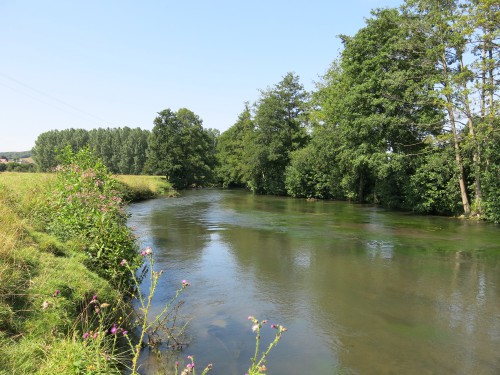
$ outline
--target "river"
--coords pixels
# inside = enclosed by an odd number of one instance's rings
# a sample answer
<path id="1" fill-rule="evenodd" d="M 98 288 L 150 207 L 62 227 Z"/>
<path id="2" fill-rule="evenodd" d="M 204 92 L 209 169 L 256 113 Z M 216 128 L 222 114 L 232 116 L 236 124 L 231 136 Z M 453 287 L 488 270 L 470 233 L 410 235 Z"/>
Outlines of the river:
<path id="1" fill-rule="evenodd" d="M 188 354 L 195 357 L 199 375 L 206 364 L 213 363 L 214 368 L 210 374 L 244 374 L 249 367 L 255 341 L 248 315 L 287 327 L 282 339 L 268 357 L 268 374 L 499 374 L 500 368 L 500 229 L 498 225 L 388 211 L 377 207 L 330 201 L 310 201 L 280 197 L 256 196 L 243 191 L 219 190 L 184 191 L 179 198 L 162 198 L 130 205 L 130 224 L 141 239 L 141 246 L 151 246 L 159 269 L 165 270 L 154 300 L 156 312 L 170 298 L 184 278 L 192 284 L 182 294 L 183 306 L 180 312 L 189 319 L 190 344 L 178 357 L 182 362 Z M 144 355 L 142 369 L 145 374 L 153 374 L 159 362 Z M 275 332 L 266 326 L 262 332 L 262 345 L 266 347 Z"/>

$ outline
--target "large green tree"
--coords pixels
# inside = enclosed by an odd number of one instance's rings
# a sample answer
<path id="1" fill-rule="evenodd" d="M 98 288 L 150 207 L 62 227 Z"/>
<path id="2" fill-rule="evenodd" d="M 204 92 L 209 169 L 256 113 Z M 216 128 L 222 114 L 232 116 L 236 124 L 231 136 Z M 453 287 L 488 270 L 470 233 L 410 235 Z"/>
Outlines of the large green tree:
<path id="1" fill-rule="evenodd" d="M 255 126 L 254 130 L 246 140 L 247 144 L 245 148 L 243 158 L 245 162 L 243 174 L 247 184 L 255 193 L 282 195 L 286 193 L 285 182 L 285 171 L 290 161 L 290 156 L 292 152 L 305 146 L 308 139 L 306 129 L 308 121 L 308 94 L 300 82 L 298 76 L 288 72 L 278 84 L 262 92 L 256 106 L 254 122 Z"/>
<path id="2" fill-rule="evenodd" d="M 191 111 L 185 108 L 181 108 L 177 112 L 167 109 L 160 111 L 154 121 L 154 127 L 149 138 L 147 155 L 146 172 L 157 175 L 165 175 L 175 187 L 180 188 L 205 185 L 211 181 L 212 169 L 215 163 L 214 156 L 214 138 L 202 126 L 202 120 Z"/>
<path id="3" fill-rule="evenodd" d="M 254 129 L 254 124 L 249 104 L 245 102 L 245 107 L 235 124 L 225 131 L 219 138 L 217 148 L 218 152 L 217 154 L 218 164 L 216 173 L 218 181 L 223 187 L 242 187 L 246 186 L 244 177 L 245 163 L 244 155 L 246 146 L 248 145 L 248 140 Z"/>
<path id="4" fill-rule="evenodd" d="M 414 37 L 406 25 L 408 21 L 397 9 L 386 9 L 373 12 L 373 18 L 367 20 L 367 25 L 351 37 L 341 36 L 345 47 L 338 62 L 334 63 L 319 84 L 314 96 L 315 111 L 314 116 L 316 124 L 314 128 L 312 146 L 324 148 L 328 143 L 333 149 L 330 166 L 324 162 L 320 164 L 322 172 L 318 174 L 324 182 L 326 175 L 332 185 L 329 189 L 331 197 L 339 198 L 339 191 L 343 191 L 343 197 L 363 202 L 368 200 L 394 206 L 404 205 L 404 191 L 407 185 L 407 177 L 416 168 L 414 156 L 423 152 L 427 146 L 427 140 L 441 131 L 442 115 L 435 107 L 433 101 L 433 88 L 426 77 L 435 69 L 432 65 L 416 67 L 414 62 L 425 47 L 418 38 Z"/>

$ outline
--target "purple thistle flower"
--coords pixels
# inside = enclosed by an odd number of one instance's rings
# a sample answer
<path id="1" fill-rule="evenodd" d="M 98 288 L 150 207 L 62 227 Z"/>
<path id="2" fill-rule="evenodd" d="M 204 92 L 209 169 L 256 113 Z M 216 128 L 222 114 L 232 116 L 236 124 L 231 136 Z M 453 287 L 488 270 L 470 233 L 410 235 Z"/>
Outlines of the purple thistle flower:
<path id="1" fill-rule="evenodd" d="M 60 293 L 60 290 L 58 289 L 59 290 L 55 290 L 55 293 L 54 291 L 53 297 L 57 297 Z"/>
<path id="2" fill-rule="evenodd" d="M 89 336 L 90 335 L 89 332 L 85 332 L 83 335 L 83 339 L 87 339 Z"/>
<path id="3" fill-rule="evenodd" d="M 110 331 L 111 334 L 116 334 L 117 330 L 116 324 L 114 324 Z"/>

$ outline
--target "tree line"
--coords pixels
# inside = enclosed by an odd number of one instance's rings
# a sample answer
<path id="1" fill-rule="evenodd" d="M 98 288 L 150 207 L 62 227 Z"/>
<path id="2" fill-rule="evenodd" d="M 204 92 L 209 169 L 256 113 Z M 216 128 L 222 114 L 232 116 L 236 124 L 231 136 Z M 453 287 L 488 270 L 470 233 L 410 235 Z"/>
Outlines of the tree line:
<path id="1" fill-rule="evenodd" d="M 201 119 L 188 109 L 181 109 L 176 112 L 166 109 L 157 115 L 152 132 L 139 129 L 100 129 L 88 132 L 87 139 L 81 130 L 55 131 L 41 134 L 34 150 L 35 158 L 43 170 L 54 166 L 53 148 L 57 137 L 75 147 L 86 142 L 97 151 L 113 173 L 145 173 L 166 175 L 178 187 L 215 183 L 227 187 L 247 187 L 255 193 L 326 199 L 338 199 L 372 203 L 429 214 L 478 216 L 500 222 L 500 189 L 499 76 L 500 4 L 494 0 L 408 0 L 399 9 L 375 9 L 366 25 L 353 36 L 342 35 L 343 50 L 311 92 L 307 92 L 295 73 L 287 73 L 280 82 L 262 91 L 255 104 L 246 103 L 236 122 L 225 133 L 203 128 Z"/>
<path id="2" fill-rule="evenodd" d="M 219 135 L 219 130 L 203 128 L 201 119 L 191 111 L 185 108 L 180 108 L 177 112 L 167 109 L 160 112 L 154 121 L 154 127 L 152 131 L 136 128 L 102 128 L 89 130 L 79 129 L 52 130 L 40 134 L 35 142 L 33 150 L 33 157 L 40 171 L 50 171 L 55 169 L 60 162 L 58 155 L 68 145 L 75 153 L 88 145 L 113 174 L 140 174 L 165 175 L 176 188 L 185 188 L 191 186 L 202 186 L 213 183 L 213 173 L 216 161 L 216 141 Z"/>

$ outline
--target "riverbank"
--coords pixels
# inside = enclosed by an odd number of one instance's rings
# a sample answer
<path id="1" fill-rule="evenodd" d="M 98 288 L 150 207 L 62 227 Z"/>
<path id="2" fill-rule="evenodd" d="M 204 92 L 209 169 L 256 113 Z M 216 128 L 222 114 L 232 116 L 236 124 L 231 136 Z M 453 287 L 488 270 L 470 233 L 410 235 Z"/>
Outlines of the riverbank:
<path id="1" fill-rule="evenodd" d="M 0 373 L 59 373 L 63 374 L 86 373 L 109 373 L 118 372 L 124 359 L 116 358 L 103 347 L 98 347 L 87 340 L 90 329 L 95 329 L 97 335 L 96 322 L 118 321 L 123 314 L 123 294 L 110 276 L 118 264 L 110 266 L 106 273 L 96 269 L 97 263 L 89 262 L 89 249 L 93 246 L 83 245 L 75 236 L 62 240 L 52 233 L 47 233 L 48 225 L 61 212 L 53 210 L 55 199 L 46 193 L 54 190 L 57 179 L 56 174 L 28 173 L 0 173 Z M 149 198 L 172 191 L 169 183 L 160 177 L 146 176 L 116 176 L 117 186 L 123 197 L 99 196 L 104 201 L 134 201 Z M 98 319 L 92 319 L 95 314 L 100 314 Z M 104 311 L 109 303 L 109 312 Z"/>

